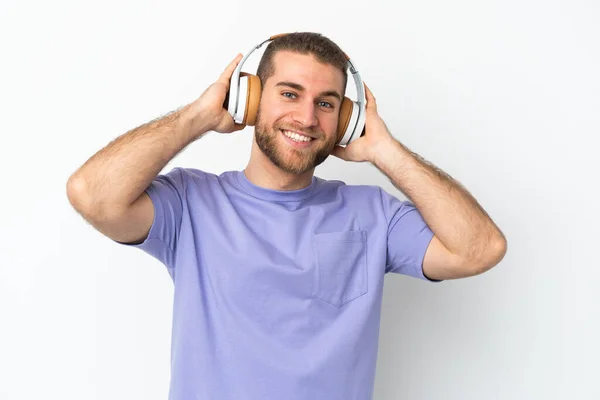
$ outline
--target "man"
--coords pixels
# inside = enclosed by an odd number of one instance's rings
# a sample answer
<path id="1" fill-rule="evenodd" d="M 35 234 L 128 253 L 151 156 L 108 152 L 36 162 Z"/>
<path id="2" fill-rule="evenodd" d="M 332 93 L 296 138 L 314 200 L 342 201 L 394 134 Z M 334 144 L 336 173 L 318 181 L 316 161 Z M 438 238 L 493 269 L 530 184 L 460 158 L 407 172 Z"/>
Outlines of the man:
<path id="1" fill-rule="evenodd" d="M 338 114 L 347 79 L 344 53 L 331 40 L 314 33 L 295 33 L 274 40 L 266 50 L 258 69 L 262 90 L 250 160 L 244 171 L 228 171 L 218 176 L 191 168 L 176 168 L 161 176 L 160 172 L 178 152 L 210 131 L 230 133 L 241 129 L 223 107 L 231 75 L 241 59 L 239 54 L 219 77 L 197 100 L 173 113 L 127 132 L 92 157 L 69 179 L 67 192 L 71 203 L 96 229 L 115 241 L 144 250 L 165 264 L 175 285 L 170 399 L 209 399 L 370 400 L 373 390 L 384 274 L 393 272 L 433 281 L 473 276 L 494 267 L 503 257 L 507 248 L 503 235 L 472 196 L 455 181 L 407 149 L 391 135 L 378 114 L 376 100 L 366 85 L 367 101 L 366 134 L 345 147 L 335 145 Z M 315 168 L 331 154 L 352 162 L 370 161 L 411 200 L 402 202 L 376 186 L 354 186 L 313 176 Z"/>

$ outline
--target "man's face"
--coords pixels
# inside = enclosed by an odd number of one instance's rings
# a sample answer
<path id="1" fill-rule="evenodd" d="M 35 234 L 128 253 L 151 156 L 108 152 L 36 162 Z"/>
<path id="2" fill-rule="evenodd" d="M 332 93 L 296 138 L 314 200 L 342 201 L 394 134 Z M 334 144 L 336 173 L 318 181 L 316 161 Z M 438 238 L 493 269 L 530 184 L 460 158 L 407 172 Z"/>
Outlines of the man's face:
<path id="1" fill-rule="evenodd" d="M 279 50 L 274 56 L 274 74 L 263 83 L 261 99 L 257 117 L 255 134 L 257 145 L 274 164 L 286 171 L 300 174 L 319 165 L 329 156 L 335 145 L 337 126 L 343 88 L 343 72 L 331 65 L 319 62 L 314 56 Z"/>

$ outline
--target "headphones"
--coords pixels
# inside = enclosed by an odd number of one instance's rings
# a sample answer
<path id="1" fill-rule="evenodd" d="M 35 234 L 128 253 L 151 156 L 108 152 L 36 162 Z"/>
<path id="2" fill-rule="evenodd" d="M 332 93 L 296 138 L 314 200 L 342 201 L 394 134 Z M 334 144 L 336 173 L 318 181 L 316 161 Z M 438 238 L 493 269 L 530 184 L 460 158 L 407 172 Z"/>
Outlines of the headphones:
<path id="1" fill-rule="evenodd" d="M 279 37 L 288 35 L 284 33 L 273 36 L 254 47 L 242 58 L 231 77 L 229 90 L 224 106 L 236 123 L 251 126 L 255 125 L 262 89 L 261 82 L 258 76 L 241 72 L 242 67 L 247 58 L 257 49 Z M 341 106 L 338 123 L 336 145 L 346 145 L 364 135 L 366 98 L 363 82 L 358 71 L 349 57 L 345 54 L 347 61 L 347 67 L 354 80 L 356 86 L 358 101 L 353 101 L 344 96 Z"/>

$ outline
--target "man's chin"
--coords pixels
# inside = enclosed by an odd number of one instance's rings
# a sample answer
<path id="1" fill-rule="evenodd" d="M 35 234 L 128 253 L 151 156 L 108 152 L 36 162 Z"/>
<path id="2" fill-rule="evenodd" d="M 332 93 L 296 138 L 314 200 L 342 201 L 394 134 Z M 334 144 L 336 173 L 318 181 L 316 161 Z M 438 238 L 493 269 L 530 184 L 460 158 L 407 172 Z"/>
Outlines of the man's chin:
<path id="1" fill-rule="evenodd" d="M 287 162 L 279 159 L 275 159 L 271 158 L 272 162 L 281 169 L 286 172 L 295 174 L 299 175 L 305 173 L 313 168 L 312 164 L 298 162 L 288 161 Z"/>
<path id="2" fill-rule="evenodd" d="M 285 144 L 281 147 L 287 147 L 283 149 L 280 148 L 275 157 L 279 160 L 274 160 L 270 156 L 271 161 L 286 171 L 301 174 L 315 168 L 323 163 L 331 154 L 331 152 L 323 153 L 323 151 L 317 151 L 314 149 L 301 149 L 291 148 Z"/>
<path id="3" fill-rule="evenodd" d="M 323 149 L 318 149 L 312 146 L 304 148 L 291 146 L 281 131 L 278 127 L 273 135 L 256 137 L 258 146 L 264 155 L 277 167 L 286 172 L 300 175 L 313 169 L 324 161 L 329 156 L 329 152 L 326 156 L 320 155 Z M 262 135 L 259 130 L 258 135 Z"/>

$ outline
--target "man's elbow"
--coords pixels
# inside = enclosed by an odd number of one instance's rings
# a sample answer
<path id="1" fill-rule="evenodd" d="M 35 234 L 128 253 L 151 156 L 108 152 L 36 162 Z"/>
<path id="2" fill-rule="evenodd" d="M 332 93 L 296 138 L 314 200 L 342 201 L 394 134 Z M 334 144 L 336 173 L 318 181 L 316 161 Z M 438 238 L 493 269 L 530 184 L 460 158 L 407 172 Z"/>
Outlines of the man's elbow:
<path id="1" fill-rule="evenodd" d="M 83 214 L 88 207 L 90 203 L 90 198 L 87 192 L 87 186 L 84 180 L 79 178 L 74 174 L 68 178 L 66 186 L 66 192 L 68 200 L 71 205 L 78 213 Z"/>
<path id="2" fill-rule="evenodd" d="M 469 264 L 473 275 L 478 275 L 488 271 L 500 263 L 507 253 L 507 240 L 501 233 L 489 241 L 477 257 L 474 258 Z"/>

